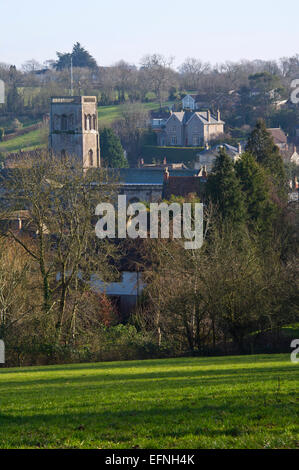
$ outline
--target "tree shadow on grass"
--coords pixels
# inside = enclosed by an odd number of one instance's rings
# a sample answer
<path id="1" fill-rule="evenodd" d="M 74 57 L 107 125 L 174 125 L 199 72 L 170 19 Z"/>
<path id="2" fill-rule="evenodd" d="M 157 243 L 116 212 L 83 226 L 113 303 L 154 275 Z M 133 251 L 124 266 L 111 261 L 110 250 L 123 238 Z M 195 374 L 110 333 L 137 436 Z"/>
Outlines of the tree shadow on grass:
<path id="1" fill-rule="evenodd" d="M 65 370 L 68 371 L 72 370 L 77 371 L 89 369 L 109 370 L 127 368 L 143 368 L 147 367 L 155 369 L 160 369 L 164 367 L 184 367 L 185 365 L 188 367 L 196 367 L 200 366 L 205 367 L 227 364 L 233 365 L 234 364 L 242 366 L 250 363 L 257 364 L 260 362 L 276 363 L 279 358 L 280 361 L 284 359 L 288 362 L 288 357 L 277 354 L 272 355 L 267 355 L 238 356 L 196 357 L 190 357 L 163 359 L 152 359 L 103 362 L 67 364 L 54 365 L 36 366 L 20 368 L 7 368 L 0 369 L 0 376 L 3 374 L 23 374 L 41 372 L 57 372 Z"/>
<path id="2" fill-rule="evenodd" d="M 164 379 L 167 385 L 170 379 L 175 379 L 170 383 L 173 388 L 175 381 L 180 386 L 192 385 L 192 381 L 197 381 L 203 385 L 220 384 L 227 385 L 237 383 L 255 382 L 256 383 L 277 380 L 278 376 L 283 381 L 298 381 L 299 379 L 296 367 L 286 363 L 286 365 L 272 368 L 270 363 L 268 367 L 248 368 L 225 368 L 209 370 L 199 369 L 194 370 L 190 369 L 179 369 L 168 371 L 150 371 L 141 373 L 95 374 L 88 374 L 79 376 L 53 377 L 35 378 L 34 375 L 28 379 L 20 380 L 0 380 L 0 387 L 15 387 L 30 388 L 42 385 L 47 389 L 64 386 L 67 390 L 71 386 L 80 388 L 85 386 L 92 388 L 110 386 L 116 383 L 135 386 L 138 382 L 142 382 L 145 391 L 150 386 L 151 390 L 155 383 L 157 387 L 161 388 Z"/>
<path id="3" fill-rule="evenodd" d="M 283 420 L 279 420 L 280 415 L 285 419 L 294 419 L 295 406 L 273 403 L 262 416 L 257 416 L 257 412 L 262 413 L 257 403 L 240 402 L 236 396 L 236 400 L 232 400 L 224 405 L 216 404 L 198 403 L 191 408 L 186 405 L 170 407 L 153 407 L 149 409 L 112 411 L 108 413 L 99 411 L 93 412 L 72 413 L 71 415 L 59 414 L 45 414 L 41 413 L 30 416 L 19 417 L 0 415 L 1 430 L 4 434 L 4 438 L 9 439 L 11 445 L 18 447 L 21 441 L 23 447 L 33 447 L 40 439 L 42 446 L 54 446 L 57 438 L 64 440 L 75 438 L 100 441 L 127 442 L 138 439 L 146 439 L 150 441 L 152 436 L 156 439 L 162 439 L 166 441 L 172 438 L 181 438 L 192 435 L 196 436 L 200 435 L 210 438 L 229 436 L 233 437 L 256 432 L 259 426 L 273 436 L 281 434 L 283 430 Z M 267 428 L 267 424 L 275 421 L 275 426 Z M 219 429 L 219 419 L 222 423 Z"/>

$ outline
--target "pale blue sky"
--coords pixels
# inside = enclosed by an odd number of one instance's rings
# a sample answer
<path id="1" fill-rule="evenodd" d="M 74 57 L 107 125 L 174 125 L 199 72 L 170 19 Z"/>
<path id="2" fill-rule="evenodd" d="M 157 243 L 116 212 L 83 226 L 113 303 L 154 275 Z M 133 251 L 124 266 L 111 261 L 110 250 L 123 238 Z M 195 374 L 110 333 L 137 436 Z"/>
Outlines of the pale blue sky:
<path id="1" fill-rule="evenodd" d="M 74 42 L 79 41 L 87 48 L 101 65 L 108 65 L 121 59 L 138 64 L 143 54 L 155 52 L 174 57 L 177 66 L 189 55 L 214 63 L 228 60 L 235 61 L 241 59 L 276 59 L 283 56 L 289 56 L 299 52 L 299 0 L 293 0 L 159 0 L 13 0 L 0 0 L 0 61 L 20 65 L 27 60 L 34 58 L 40 62 L 56 58 L 56 51 L 70 51 Z"/>

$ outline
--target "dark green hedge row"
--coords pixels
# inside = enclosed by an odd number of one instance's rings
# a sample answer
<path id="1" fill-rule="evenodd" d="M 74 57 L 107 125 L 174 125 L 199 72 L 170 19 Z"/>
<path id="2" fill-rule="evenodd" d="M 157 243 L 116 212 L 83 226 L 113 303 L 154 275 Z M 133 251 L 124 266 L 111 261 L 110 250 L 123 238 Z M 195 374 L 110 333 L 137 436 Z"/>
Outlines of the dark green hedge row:
<path id="1" fill-rule="evenodd" d="M 168 163 L 177 163 L 182 162 L 186 163 L 195 161 L 198 153 L 205 149 L 202 147 L 164 147 L 145 145 L 142 149 L 142 158 L 144 159 L 145 163 L 162 162 L 165 156 Z"/>

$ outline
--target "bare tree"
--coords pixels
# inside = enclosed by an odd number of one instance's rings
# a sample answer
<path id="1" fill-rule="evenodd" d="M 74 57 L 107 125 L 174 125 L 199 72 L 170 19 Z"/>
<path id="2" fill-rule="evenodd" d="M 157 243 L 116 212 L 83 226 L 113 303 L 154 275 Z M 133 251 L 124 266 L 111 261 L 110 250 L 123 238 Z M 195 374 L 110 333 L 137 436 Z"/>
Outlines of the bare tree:
<path id="1" fill-rule="evenodd" d="M 110 183 L 105 170 L 84 173 L 80 162 L 71 157 L 62 160 L 45 154 L 37 154 L 34 160 L 28 160 L 26 168 L 18 168 L 2 180 L 5 191 L 5 207 L 2 206 L 2 220 L 10 220 L 17 216 L 19 209 L 25 209 L 23 231 L 13 230 L 9 224 L 2 229 L 2 234 L 17 243 L 39 268 L 40 286 L 43 299 L 43 311 L 46 316 L 53 312 L 55 319 L 55 336 L 58 342 L 68 330 L 66 320 L 67 301 L 70 297 L 70 292 L 78 292 L 80 286 L 88 289 L 91 274 L 100 276 L 102 279 L 113 274 L 107 261 L 114 256 L 115 250 L 111 243 L 102 242 L 96 238 L 92 221 L 96 205 L 100 202 L 110 200 L 114 194 L 115 186 Z M 34 239 L 24 236 L 24 230 L 34 235 Z M 76 315 L 76 300 L 73 306 L 73 315 Z"/>
<path id="2" fill-rule="evenodd" d="M 171 68 L 174 58 L 172 57 L 168 58 L 162 55 L 158 54 L 154 54 L 152 55 L 146 55 L 142 58 L 141 63 L 141 69 L 145 72 L 148 82 L 150 88 L 156 95 L 161 107 L 170 88 L 174 82 L 174 72 Z"/>
<path id="3" fill-rule="evenodd" d="M 179 71 L 182 76 L 184 88 L 188 90 L 200 90 L 200 84 L 202 76 L 210 71 L 210 64 L 199 60 L 195 58 L 188 57 L 183 64 L 179 67 Z"/>

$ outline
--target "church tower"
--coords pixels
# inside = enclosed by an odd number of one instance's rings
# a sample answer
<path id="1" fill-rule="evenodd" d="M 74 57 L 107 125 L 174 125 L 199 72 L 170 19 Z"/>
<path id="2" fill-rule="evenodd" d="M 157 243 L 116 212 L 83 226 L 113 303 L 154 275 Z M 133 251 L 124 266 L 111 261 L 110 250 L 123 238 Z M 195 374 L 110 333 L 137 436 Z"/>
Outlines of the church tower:
<path id="1" fill-rule="evenodd" d="M 78 157 L 82 163 L 83 168 L 96 168 L 100 167 L 100 154 L 98 124 L 97 101 L 96 97 L 92 96 L 76 96 L 72 97 L 51 97 L 49 146 L 50 150 L 56 155 L 62 157 L 68 155 Z"/>

